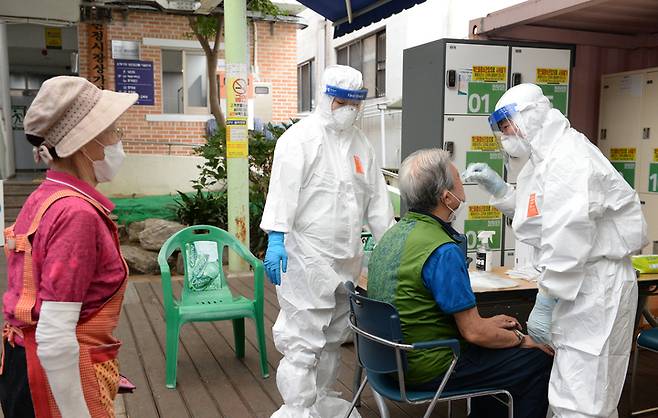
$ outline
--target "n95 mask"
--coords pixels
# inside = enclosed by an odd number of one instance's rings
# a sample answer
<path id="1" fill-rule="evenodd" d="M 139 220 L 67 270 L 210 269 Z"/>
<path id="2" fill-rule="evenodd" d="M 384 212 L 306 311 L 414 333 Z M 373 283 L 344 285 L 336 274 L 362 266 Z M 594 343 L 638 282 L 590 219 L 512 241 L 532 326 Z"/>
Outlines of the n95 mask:
<path id="1" fill-rule="evenodd" d="M 359 109 L 355 106 L 345 105 L 347 106 L 342 106 L 332 111 L 332 116 L 335 127 L 339 130 L 344 130 L 352 126 L 356 120 L 358 116 Z"/>
<path id="2" fill-rule="evenodd" d="M 525 160 L 529 158 L 531 150 L 530 143 L 529 145 L 528 141 L 515 135 L 504 135 L 501 139 L 501 144 L 505 153 L 507 153 L 510 157 L 519 158 Z"/>

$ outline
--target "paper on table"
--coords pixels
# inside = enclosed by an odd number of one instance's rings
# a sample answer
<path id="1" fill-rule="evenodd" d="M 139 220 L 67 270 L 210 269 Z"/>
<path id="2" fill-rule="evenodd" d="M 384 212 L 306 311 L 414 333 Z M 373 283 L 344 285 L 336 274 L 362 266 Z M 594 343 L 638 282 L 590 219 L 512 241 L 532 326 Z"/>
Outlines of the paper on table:
<path id="1" fill-rule="evenodd" d="M 475 271 L 469 273 L 472 288 L 485 289 L 500 289 L 516 287 L 519 285 L 512 280 L 508 279 L 502 278 L 492 273 L 488 272 Z"/>
<path id="2" fill-rule="evenodd" d="M 538 270 L 531 266 L 519 267 L 518 266 L 511 269 L 506 272 L 507 275 L 513 278 L 517 278 L 524 279 L 530 281 L 536 282 L 538 280 L 540 273 Z"/>

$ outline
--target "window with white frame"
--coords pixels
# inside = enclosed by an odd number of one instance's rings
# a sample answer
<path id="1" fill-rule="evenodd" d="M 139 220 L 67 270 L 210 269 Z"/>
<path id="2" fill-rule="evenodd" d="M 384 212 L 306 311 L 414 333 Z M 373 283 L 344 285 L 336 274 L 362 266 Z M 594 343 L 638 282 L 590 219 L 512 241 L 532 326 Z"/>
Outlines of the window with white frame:
<path id="1" fill-rule="evenodd" d="M 364 87 L 368 89 L 368 98 L 379 97 L 385 96 L 386 92 L 385 78 L 386 70 L 386 32 L 384 30 L 352 42 L 336 49 L 337 64 L 348 65 L 362 72 L 363 76 Z"/>
<path id="2" fill-rule="evenodd" d="M 168 50 L 162 49 L 162 89 L 163 113 L 184 114 L 207 114 L 209 110 L 208 75 L 207 71 L 206 58 L 203 52 L 180 50 Z"/>
<path id="3" fill-rule="evenodd" d="M 298 65 L 297 73 L 298 79 L 298 112 L 307 112 L 312 110 L 314 106 L 314 90 L 313 86 L 314 82 L 313 78 L 314 60 L 312 59 L 302 64 Z"/>

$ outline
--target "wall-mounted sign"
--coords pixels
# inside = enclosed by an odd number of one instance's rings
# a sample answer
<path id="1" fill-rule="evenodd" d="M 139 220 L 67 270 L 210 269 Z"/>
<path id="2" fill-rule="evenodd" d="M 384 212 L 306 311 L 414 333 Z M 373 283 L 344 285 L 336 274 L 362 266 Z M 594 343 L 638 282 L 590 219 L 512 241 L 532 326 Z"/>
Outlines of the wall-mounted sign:
<path id="1" fill-rule="evenodd" d="M 220 98 L 227 98 L 226 93 L 226 73 L 223 71 L 219 71 L 218 76 L 220 92 Z M 247 80 L 247 99 L 252 99 L 254 95 L 254 89 L 253 74 L 249 73 Z"/>
<path id="2" fill-rule="evenodd" d="M 27 106 L 17 105 L 11 105 L 11 117 L 12 129 L 17 130 L 23 130 L 24 128 L 23 123 L 27 108 Z"/>
<path id="3" fill-rule="evenodd" d="M 115 66 L 115 89 L 119 92 L 134 92 L 139 94 L 139 98 L 135 105 L 154 105 L 154 89 L 153 62 L 149 61 L 125 60 L 114 60 Z"/>
<path id="4" fill-rule="evenodd" d="M 45 39 L 45 45 L 47 49 L 62 49 L 62 32 L 61 28 L 55 27 L 44 27 Z"/>
<path id="5" fill-rule="evenodd" d="M 139 41 L 132 41 L 112 40 L 112 58 L 115 60 L 119 59 L 126 60 L 140 60 L 139 51 Z"/>
<path id="6" fill-rule="evenodd" d="M 88 80 L 103 90 L 105 87 L 105 76 L 106 36 L 106 27 L 102 24 L 90 24 L 88 27 L 88 34 L 87 42 L 89 54 L 88 59 Z"/>
<path id="7" fill-rule="evenodd" d="M 226 67 L 225 89 L 227 97 L 227 116 L 226 120 L 227 132 L 227 158 L 248 158 L 248 129 L 247 125 L 248 113 L 248 103 L 247 96 L 248 86 L 248 70 L 246 64 L 228 64 Z M 220 82 L 222 78 L 220 75 Z"/>

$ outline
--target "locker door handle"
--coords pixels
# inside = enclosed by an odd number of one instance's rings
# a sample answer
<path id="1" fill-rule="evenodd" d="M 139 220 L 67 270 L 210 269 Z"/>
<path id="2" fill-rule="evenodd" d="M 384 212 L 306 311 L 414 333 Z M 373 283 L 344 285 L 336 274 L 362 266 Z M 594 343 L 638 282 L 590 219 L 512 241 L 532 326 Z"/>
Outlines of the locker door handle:
<path id="1" fill-rule="evenodd" d="M 445 141 L 444 140 L 443 149 L 449 152 L 451 158 L 453 158 L 454 152 L 454 141 Z"/>
<path id="2" fill-rule="evenodd" d="M 650 128 L 648 127 L 644 128 L 643 129 L 642 139 L 650 139 Z"/>
<path id="3" fill-rule="evenodd" d="M 446 87 L 451 88 L 456 86 L 456 71 L 454 70 L 447 70 L 446 75 Z"/>
<path id="4" fill-rule="evenodd" d="M 603 140 L 607 139 L 607 130 L 605 129 L 601 129 L 600 134 L 600 139 Z"/>

